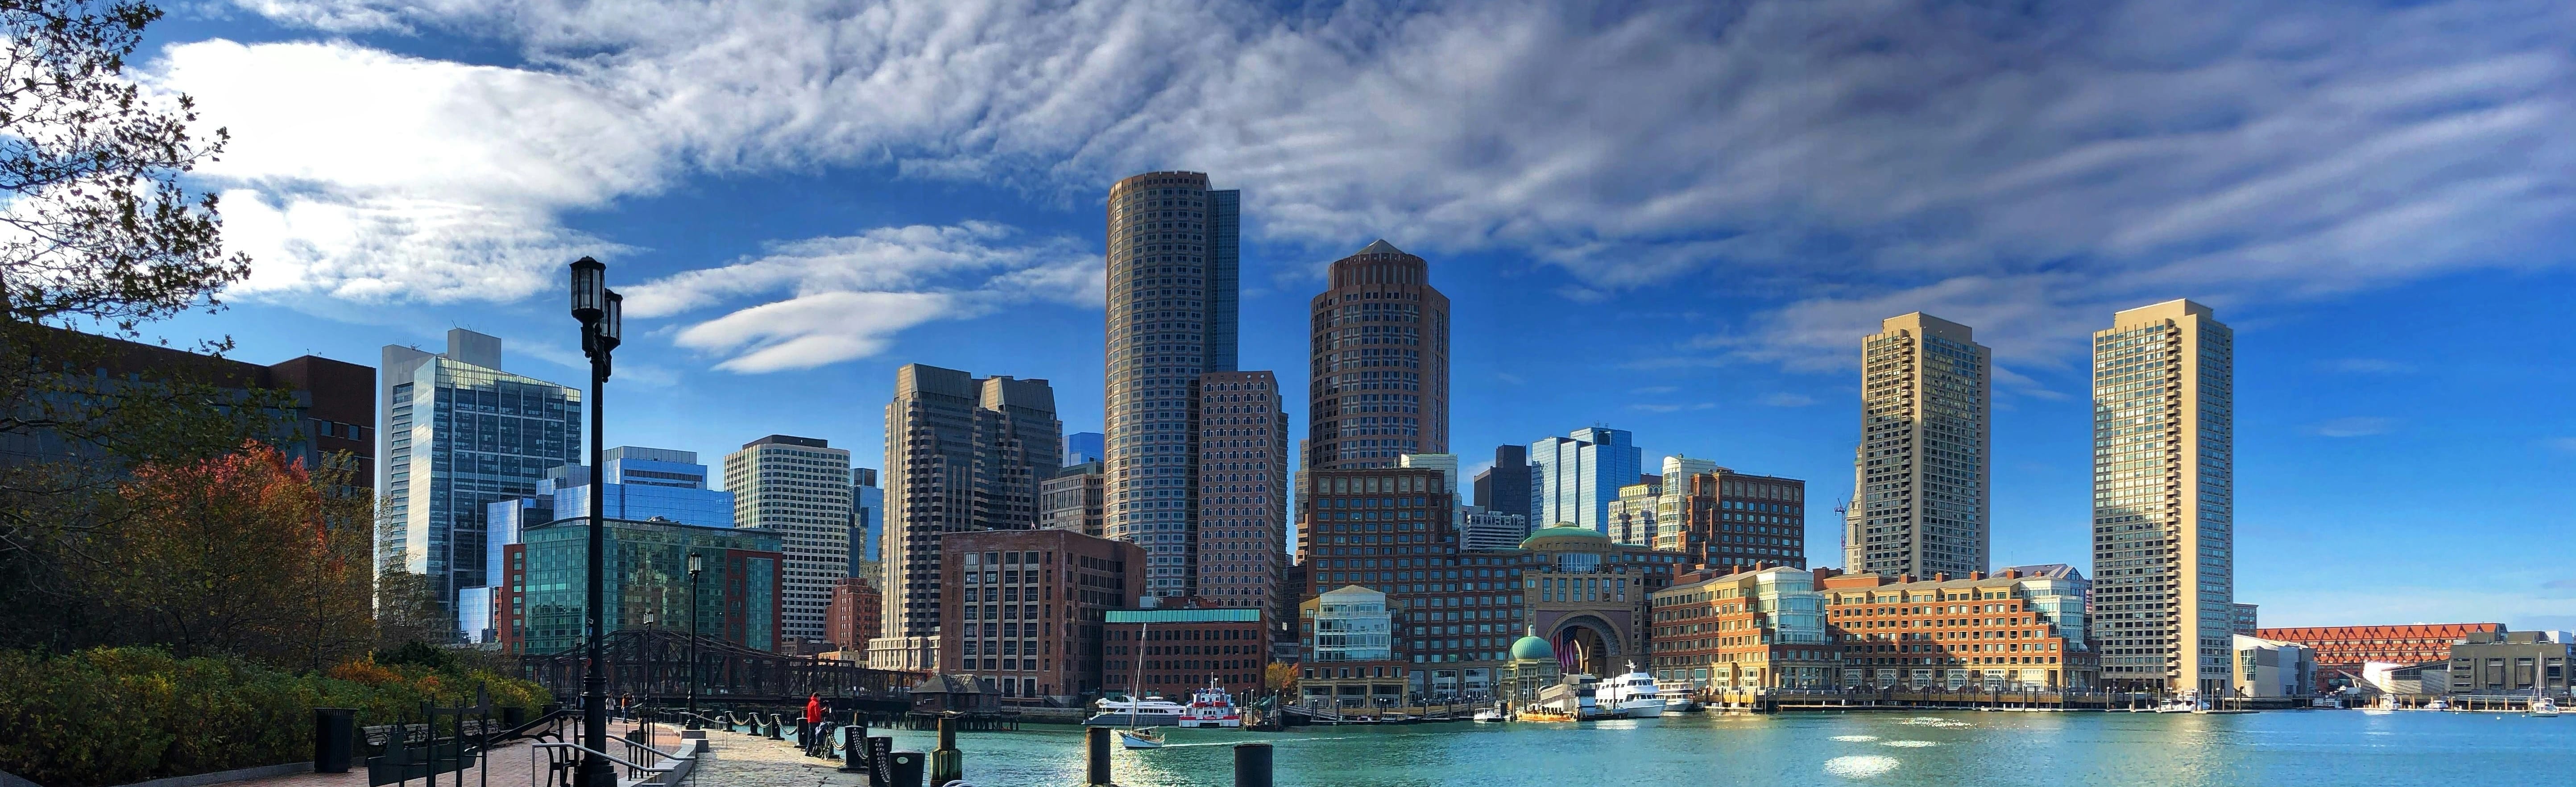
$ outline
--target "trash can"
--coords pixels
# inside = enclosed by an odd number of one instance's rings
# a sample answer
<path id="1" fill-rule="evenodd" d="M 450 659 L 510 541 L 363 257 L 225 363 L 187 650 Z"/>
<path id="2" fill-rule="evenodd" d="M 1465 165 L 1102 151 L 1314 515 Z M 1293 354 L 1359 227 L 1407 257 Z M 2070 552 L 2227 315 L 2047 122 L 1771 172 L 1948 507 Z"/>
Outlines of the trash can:
<path id="1" fill-rule="evenodd" d="M 900 751 L 891 753 L 889 759 L 892 778 L 892 787 L 924 787 L 924 780 L 926 772 L 926 756 L 921 752 Z"/>
<path id="2" fill-rule="evenodd" d="M 355 709 L 343 708 L 314 708 L 315 726 L 313 760 L 313 771 L 320 773 L 345 773 L 350 770 L 355 739 Z"/>

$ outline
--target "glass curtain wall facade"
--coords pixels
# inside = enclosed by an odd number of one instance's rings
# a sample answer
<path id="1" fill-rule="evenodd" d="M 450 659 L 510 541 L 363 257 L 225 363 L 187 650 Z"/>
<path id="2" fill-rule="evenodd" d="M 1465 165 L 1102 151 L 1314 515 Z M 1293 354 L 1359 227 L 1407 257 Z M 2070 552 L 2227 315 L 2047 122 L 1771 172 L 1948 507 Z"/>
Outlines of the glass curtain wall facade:
<path id="1" fill-rule="evenodd" d="M 1108 291 L 1105 364 L 1104 527 L 1108 537 L 1137 544 L 1148 552 L 1144 592 L 1164 597 L 1197 595 L 1200 425 L 1194 421 L 1193 384 L 1204 373 L 1235 371 L 1237 349 L 1239 192 L 1212 189 L 1204 172 L 1152 172 L 1125 178 L 1111 188 L 1106 208 Z"/>
<path id="2" fill-rule="evenodd" d="M 533 496 L 546 473 L 578 458 L 583 450 L 582 390 L 501 371 L 501 340 L 458 328 L 449 332 L 447 353 L 432 354 L 406 347 L 384 346 L 380 385 L 383 445 L 376 488 L 386 497 L 379 516 L 378 565 L 426 576 L 444 610 L 453 613 L 462 589 L 489 585 L 486 518 L 491 504 Z"/>
<path id="3" fill-rule="evenodd" d="M 1852 506 L 1860 511 L 1846 549 L 1858 558 L 1848 569 L 1888 576 L 1961 576 L 1985 570 L 1989 561 L 1990 442 L 1992 389 L 1990 349 L 1974 342 L 1971 328 L 1918 312 L 1882 320 L 1882 331 L 1863 339 L 1861 475 Z"/>
<path id="4" fill-rule="evenodd" d="M 1638 483 L 1641 470 L 1641 454 L 1628 431 L 1597 427 L 1574 430 L 1570 437 L 1550 438 L 1530 444 L 1527 454 L 1531 481 L 1531 510 L 1533 532 L 1561 523 L 1577 525 L 1607 535 L 1611 534 L 1610 503 L 1618 497 L 1620 488 Z"/>
<path id="5" fill-rule="evenodd" d="M 2175 693 L 2197 690 L 2204 696 L 2226 693 L 2231 683 L 2234 606 L 2232 602 L 2232 330 L 2215 320 L 2210 308 L 2185 299 L 2118 312 L 2111 328 L 2095 333 L 2093 372 L 2095 410 L 2094 601 L 2103 649 L 2103 679 L 2114 686 Z"/>
<path id="6" fill-rule="evenodd" d="M 778 533 L 746 528 L 718 528 L 614 519 L 606 521 L 608 565 L 604 567 L 605 633 L 649 626 L 687 630 L 692 605 L 685 559 L 692 550 L 703 554 L 705 569 L 698 581 L 698 631 L 757 649 L 774 650 L 778 644 L 781 540 Z M 524 633 L 522 652 L 551 655 L 580 645 L 586 599 L 587 519 L 562 519 L 528 529 L 512 552 L 525 563 L 515 572 L 522 595 L 501 617 L 525 616 L 516 626 Z"/>

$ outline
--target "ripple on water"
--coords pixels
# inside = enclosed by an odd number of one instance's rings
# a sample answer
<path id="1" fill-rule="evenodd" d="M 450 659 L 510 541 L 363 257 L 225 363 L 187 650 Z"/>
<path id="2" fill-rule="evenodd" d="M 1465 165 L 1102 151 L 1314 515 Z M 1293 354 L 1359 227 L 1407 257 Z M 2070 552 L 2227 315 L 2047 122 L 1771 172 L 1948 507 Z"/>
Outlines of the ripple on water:
<path id="1" fill-rule="evenodd" d="M 1843 735 L 1839 736 L 1833 736 L 1832 740 L 1844 742 L 1867 742 L 1879 740 L 1878 736 L 1870 735 Z"/>
<path id="2" fill-rule="evenodd" d="M 1938 744 L 1930 741 L 1910 740 L 1885 741 L 1881 745 L 1893 747 L 1908 748 L 1918 748 L 1931 747 Z"/>
<path id="3" fill-rule="evenodd" d="M 1876 777 L 1893 771 L 1901 764 L 1896 758 L 1878 755 L 1862 755 L 1832 758 L 1823 764 L 1823 771 L 1830 775 L 1855 779 Z"/>

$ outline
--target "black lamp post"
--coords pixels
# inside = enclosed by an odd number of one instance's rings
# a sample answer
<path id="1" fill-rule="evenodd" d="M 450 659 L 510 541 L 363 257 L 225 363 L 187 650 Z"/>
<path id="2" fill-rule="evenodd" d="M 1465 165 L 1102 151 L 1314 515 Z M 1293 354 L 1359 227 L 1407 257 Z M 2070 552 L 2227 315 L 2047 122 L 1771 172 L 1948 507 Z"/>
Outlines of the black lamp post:
<path id="1" fill-rule="evenodd" d="M 605 751 L 607 716 L 604 667 L 604 596 L 605 528 L 599 491 L 603 482 L 603 389 L 610 372 L 611 351 L 620 343 L 621 297 L 605 287 L 605 265 L 586 256 L 570 265 L 570 313 L 582 324 L 582 347 L 591 364 L 590 440 L 591 495 L 586 572 L 587 596 L 585 625 L 587 666 L 583 681 L 583 757 L 576 767 L 575 782 L 580 787 L 616 787 L 617 777 L 612 765 L 600 753 Z"/>
<path id="2" fill-rule="evenodd" d="M 700 729 L 695 701 L 698 689 L 699 652 L 698 648 L 699 592 L 699 581 L 703 566 L 701 555 L 694 550 L 687 555 L 686 570 L 690 584 L 690 635 L 688 681 L 688 714 L 687 729 Z"/>

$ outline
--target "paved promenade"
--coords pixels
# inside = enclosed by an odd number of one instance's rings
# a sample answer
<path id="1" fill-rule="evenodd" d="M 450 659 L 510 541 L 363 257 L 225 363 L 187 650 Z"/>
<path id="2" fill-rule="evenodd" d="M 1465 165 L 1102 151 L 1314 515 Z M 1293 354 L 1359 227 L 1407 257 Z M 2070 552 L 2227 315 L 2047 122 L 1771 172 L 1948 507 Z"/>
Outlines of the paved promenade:
<path id="1" fill-rule="evenodd" d="M 482 767 L 468 769 L 460 773 L 438 775 L 440 785 L 454 784 L 460 787 L 539 787 L 543 781 L 543 756 L 531 760 L 532 751 L 528 741 L 520 741 L 495 749 Z M 363 758 L 354 762 L 351 771 L 344 773 L 305 773 L 262 779 L 223 783 L 212 787 L 366 787 L 367 774 Z M 656 727 L 655 745 L 667 751 L 677 747 L 677 734 L 665 725 Z M 623 736 L 634 725 L 624 722 L 611 722 L 608 733 L 614 736 Z M 415 780 L 410 783 L 419 786 L 423 781 Z"/>
<path id="2" fill-rule="evenodd" d="M 700 784 L 748 787 L 818 787 L 827 785 L 841 787 L 866 784 L 863 774 L 844 774 L 836 771 L 837 762 L 806 757 L 790 742 L 711 730 L 708 738 L 713 756 L 701 764 L 692 778 Z"/>

